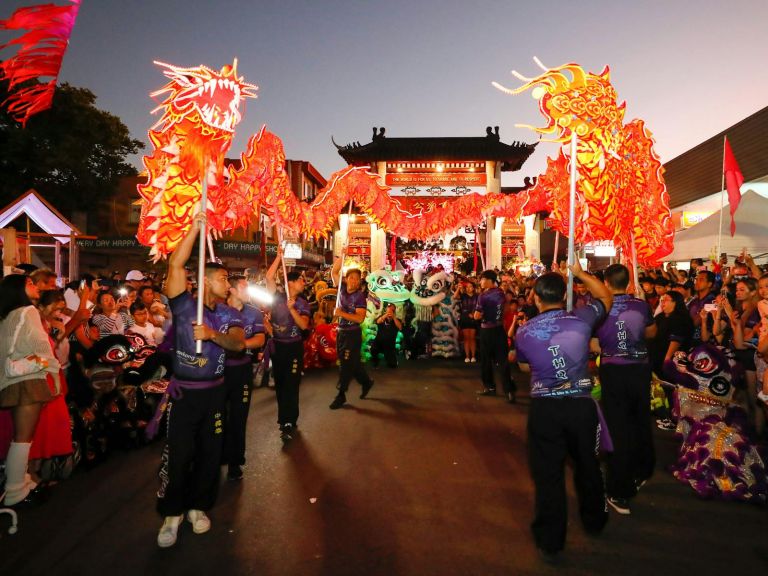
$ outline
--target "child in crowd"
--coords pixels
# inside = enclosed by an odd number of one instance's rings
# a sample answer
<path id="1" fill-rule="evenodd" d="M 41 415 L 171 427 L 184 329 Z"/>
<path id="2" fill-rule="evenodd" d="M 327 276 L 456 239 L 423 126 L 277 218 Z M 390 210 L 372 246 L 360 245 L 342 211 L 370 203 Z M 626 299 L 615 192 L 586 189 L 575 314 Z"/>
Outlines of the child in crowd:
<path id="1" fill-rule="evenodd" d="M 134 323 L 130 330 L 133 333 L 141 335 L 146 341 L 148 345 L 155 346 L 162 342 L 164 335 L 163 330 L 155 326 L 149 322 L 149 312 L 145 304 L 141 301 L 136 300 L 131 306 L 130 311 Z"/>

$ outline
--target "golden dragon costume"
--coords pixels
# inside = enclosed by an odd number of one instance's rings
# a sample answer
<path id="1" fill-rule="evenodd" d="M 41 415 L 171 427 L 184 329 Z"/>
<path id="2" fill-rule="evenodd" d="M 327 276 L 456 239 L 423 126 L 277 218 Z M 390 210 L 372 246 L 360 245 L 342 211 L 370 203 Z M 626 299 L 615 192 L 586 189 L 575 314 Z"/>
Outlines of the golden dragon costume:
<path id="1" fill-rule="evenodd" d="M 611 82 L 608 66 L 598 75 L 586 72 L 575 63 L 548 69 L 535 59 L 545 72 L 531 79 L 512 73 L 526 83 L 516 89 L 508 89 L 494 82 L 496 87 L 510 94 L 516 94 L 531 89 L 548 123 L 545 127 L 527 126 L 540 133 L 551 136 L 548 141 L 562 143 L 570 141 L 573 132 L 578 136 L 577 159 L 578 172 L 575 223 L 576 241 L 582 243 L 597 240 L 611 240 L 630 258 L 634 238 L 638 261 L 642 265 L 652 265 L 672 250 L 673 230 L 662 166 L 653 148 L 653 140 L 642 120 L 636 120 L 624 125 L 625 103 L 618 103 L 616 91 Z M 546 172 L 539 177 L 535 187 L 529 190 L 530 206 L 547 207 L 554 228 L 564 234 L 568 233 L 568 218 L 570 179 L 570 151 L 563 146 L 556 159 L 548 159 Z"/>

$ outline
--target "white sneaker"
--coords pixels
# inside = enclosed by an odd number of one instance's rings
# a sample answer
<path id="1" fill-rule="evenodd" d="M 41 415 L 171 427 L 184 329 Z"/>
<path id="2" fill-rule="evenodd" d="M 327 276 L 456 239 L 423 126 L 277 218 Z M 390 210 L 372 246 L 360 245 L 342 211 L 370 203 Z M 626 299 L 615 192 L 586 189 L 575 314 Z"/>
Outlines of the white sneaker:
<path id="1" fill-rule="evenodd" d="M 167 548 L 172 546 L 177 542 L 178 529 L 184 515 L 179 516 L 171 516 L 165 517 L 164 523 L 161 527 L 157 537 L 158 546 L 162 548 Z"/>
<path id="2" fill-rule="evenodd" d="M 206 513 L 200 510 L 188 510 L 187 517 L 188 521 L 192 524 L 194 533 L 199 534 L 203 534 L 210 530 L 211 526 L 211 522 Z"/>
<path id="3" fill-rule="evenodd" d="M 466 363 L 470 363 L 470 361 L 471 361 L 469 357 L 466 357 L 464 361 Z"/>
<path id="4" fill-rule="evenodd" d="M 766 393 L 761 391 L 757 393 L 757 398 L 761 401 L 766 404 L 768 404 L 768 393 Z"/>
<path id="5" fill-rule="evenodd" d="M 474 357 L 472 357 L 470 361 L 472 363 L 476 363 L 476 358 Z"/>

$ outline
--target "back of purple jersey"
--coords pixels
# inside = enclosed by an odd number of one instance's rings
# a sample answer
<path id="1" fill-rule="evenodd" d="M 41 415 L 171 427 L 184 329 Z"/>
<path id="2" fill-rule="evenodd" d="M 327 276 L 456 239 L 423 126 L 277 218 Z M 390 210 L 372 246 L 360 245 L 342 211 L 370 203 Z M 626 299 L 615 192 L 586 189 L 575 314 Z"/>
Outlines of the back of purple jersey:
<path id="1" fill-rule="evenodd" d="M 173 362 L 174 376 L 180 380 L 199 381 L 215 381 L 224 375 L 225 350 L 211 340 L 202 341 L 202 353 L 199 357 L 195 353 L 196 343 L 192 326 L 196 323 L 197 303 L 188 292 L 184 292 L 168 301 L 173 315 L 175 346 L 173 353 Z M 226 334 L 231 327 L 242 327 L 242 321 L 239 313 L 231 307 L 218 303 L 213 309 L 203 306 L 203 323 L 219 332 Z"/>
<path id="2" fill-rule="evenodd" d="M 342 284 L 341 293 L 339 301 L 339 306 L 345 313 L 354 314 L 356 309 L 366 309 L 367 305 L 366 296 L 361 289 L 353 292 L 347 292 L 346 284 Z M 339 330 L 360 329 L 360 324 L 344 318 L 339 318 Z"/>
<path id="3" fill-rule="evenodd" d="M 569 313 L 561 309 L 547 311 L 534 317 L 518 330 L 515 340 L 518 362 L 529 364 L 531 369 L 531 397 L 584 396 L 590 395 L 592 384 L 588 367 L 589 343 L 594 327 L 605 315 L 605 309 L 601 301 L 593 300 L 584 306 Z"/>
<path id="4" fill-rule="evenodd" d="M 601 348 L 601 362 L 617 364 L 640 363 L 648 362 L 648 351 L 645 338 L 645 329 L 654 323 L 647 303 L 633 296 L 624 294 L 615 296 L 612 307 L 606 318 L 600 323 L 596 331 L 596 335 L 599 339 Z"/>
<path id="5" fill-rule="evenodd" d="M 505 300 L 504 292 L 499 287 L 494 287 L 484 292 L 479 295 L 475 310 L 482 313 L 481 322 L 481 327 L 486 328 L 502 325 L 502 319 Z"/>

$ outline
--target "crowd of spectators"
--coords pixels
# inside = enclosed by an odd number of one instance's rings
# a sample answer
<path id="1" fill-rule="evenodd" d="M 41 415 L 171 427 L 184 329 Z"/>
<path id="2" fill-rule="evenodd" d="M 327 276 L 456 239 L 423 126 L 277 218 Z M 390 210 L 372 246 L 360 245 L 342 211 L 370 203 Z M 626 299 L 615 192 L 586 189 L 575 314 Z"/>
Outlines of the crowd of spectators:
<path id="1" fill-rule="evenodd" d="M 93 353 L 99 341 L 118 335 L 139 335 L 149 347 L 167 347 L 173 319 L 162 288 L 163 279 L 136 270 L 99 277 L 87 273 L 60 288 L 52 270 L 39 269 L 5 276 L 0 285 L 0 357 L 6 365 L 12 357 L 27 359 L 26 374 L 0 377 L 0 460 L 5 460 L 6 504 L 34 499 L 45 482 L 67 474 L 72 465 L 71 411 L 77 409 L 85 421 L 94 417 Z M 653 371 L 663 379 L 666 364 L 676 352 L 685 352 L 702 343 L 713 343 L 731 350 L 745 371 L 739 401 L 746 407 L 755 438 L 765 438 L 765 404 L 768 399 L 768 379 L 765 360 L 768 353 L 768 275 L 756 265 L 751 256 L 745 253 L 732 265 L 692 260 L 688 271 L 669 266 L 639 271 L 637 294 L 648 303 L 657 329 L 648 346 Z M 397 333 L 402 332 L 406 358 L 420 359 L 430 356 L 430 347 L 418 339 L 419 320 L 414 306 L 408 301 L 402 307 L 386 306 L 374 320 L 381 334 L 372 342 L 372 364 L 377 367 L 380 353 L 389 367 L 398 366 Z M 504 294 L 503 326 L 508 338 L 509 362 L 516 362 L 514 343 L 517 330 L 537 314 L 532 295 L 537 275 L 497 270 L 498 286 Z M 449 292 L 456 304 L 464 363 L 475 363 L 478 357 L 478 322 L 473 316 L 479 292 L 478 278 L 455 273 Z M 312 310 L 313 325 L 332 321 L 333 304 L 323 297 L 332 283 L 327 272 L 305 271 L 305 296 Z M 574 306 L 584 306 L 592 298 L 582 282 L 574 283 Z M 249 286 L 263 284 L 266 271 L 263 267 L 245 270 L 244 276 Z M 657 414 L 659 428 L 673 429 L 672 415 L 663 406 Z M 186 288 L 195 294 L 194 279 L 190 274 Z M 405 287 L 412 288 L 413 277 L 405 275 Z M 261 381 L 261 371 L 257 384 L 268 383 L 268 370 Z M 253 301 L 268 310 L 268 302 Z M 17 326 L 24 327 L 14 339 Z M 565 266 L 556 269 L 565 274 Z"/>

